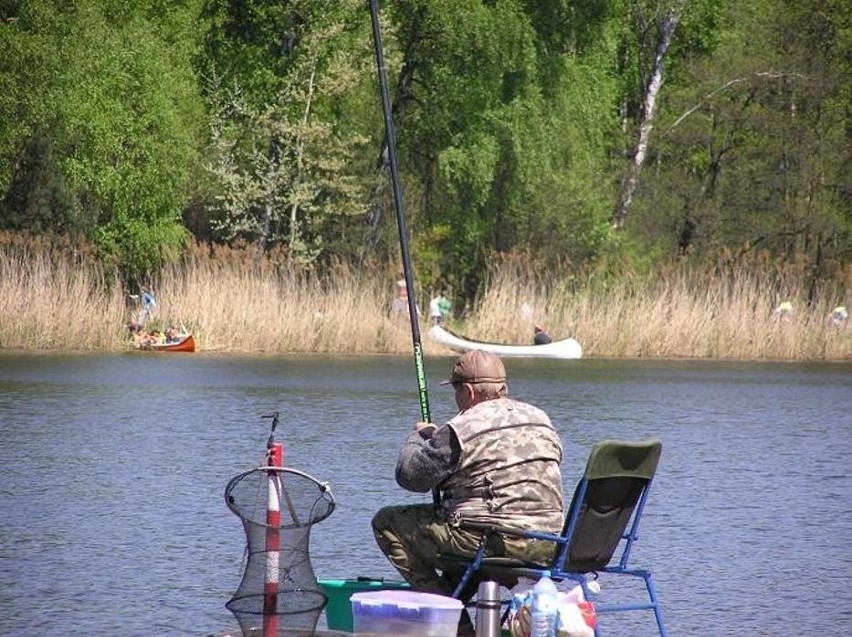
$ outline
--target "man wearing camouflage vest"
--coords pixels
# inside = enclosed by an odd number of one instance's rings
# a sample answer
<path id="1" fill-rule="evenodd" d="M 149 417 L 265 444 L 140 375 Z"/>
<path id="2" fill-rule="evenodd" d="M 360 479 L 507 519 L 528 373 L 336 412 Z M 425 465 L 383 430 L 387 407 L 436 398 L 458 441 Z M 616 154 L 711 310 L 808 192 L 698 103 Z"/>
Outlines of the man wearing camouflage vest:
<path id="1" fill-rule="evenodd" d="M 420 422 L 405 440 L 397 461 L 396 478 L 399 485 L 408 491 L 425 492 L 438 488 L 441 494 L 440 507 L 424 504 L 384 507 L 374 517 L 372 523 L 378 545 L 394 566 L 415 589 L 447 595 L 453 590 L 453 574 L 444 572 L 439 556 L 443 553 L 472 556 L 478 547 L 479 535 L 458 527 L 461 519 L 560 533 L 564 521 L 561 471 L 562 443 L 548 416 L 536 407 L 507 397 L 505 368 L 500 358 L 493 354 L 478 350 L 465 353 L 455 361 L 451 378 L 443 384 L 452 384 L 459 413 L 442 426 Z M 518 538 L 505 540 L 488 547 L 488 554 L 545 562 L 553 555 L 553 544 Z"/>

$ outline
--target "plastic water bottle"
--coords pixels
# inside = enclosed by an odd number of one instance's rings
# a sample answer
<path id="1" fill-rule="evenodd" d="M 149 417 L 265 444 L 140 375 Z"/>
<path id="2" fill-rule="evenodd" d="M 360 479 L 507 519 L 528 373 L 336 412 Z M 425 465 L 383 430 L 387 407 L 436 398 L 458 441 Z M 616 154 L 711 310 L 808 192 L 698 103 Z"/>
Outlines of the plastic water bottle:
<path id="1" fill-rule="evenodd" d="M 558 603 L 558 591 L 550 576 L 550 571 L 545 571 L 543 575 L 535 585 L 533 589 L 531 616 L 530 637 L 556 637 L 556 623 Z"/>

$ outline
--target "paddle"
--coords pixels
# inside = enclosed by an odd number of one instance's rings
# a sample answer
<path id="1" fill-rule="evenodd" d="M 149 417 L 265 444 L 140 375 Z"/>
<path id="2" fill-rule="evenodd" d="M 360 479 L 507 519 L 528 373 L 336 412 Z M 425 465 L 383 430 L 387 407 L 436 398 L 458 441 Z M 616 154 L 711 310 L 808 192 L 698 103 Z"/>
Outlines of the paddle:
<path id="1" fill-rule="evenodd" d="M 421 421 L 431 422 L 417 309 L 414 297 L 413 279 L 401 191 L 395 147 L 395 141 L 391 109 L 388 94 L 386 73 L 382 49 L 380 28 L 378 17 L 377 0 L 370 0 L 370 9 L 376 61 L 387 139 L 388 154 L 390 166 L 393 195 L 399 235 L 404 275 L 407 291 L 408 312 L 410 321 L 412 337 L 415 368 L 419 395 Z M 432 495 L 436 509 L 440 502 L 440 492 L 433 488 Z"/>

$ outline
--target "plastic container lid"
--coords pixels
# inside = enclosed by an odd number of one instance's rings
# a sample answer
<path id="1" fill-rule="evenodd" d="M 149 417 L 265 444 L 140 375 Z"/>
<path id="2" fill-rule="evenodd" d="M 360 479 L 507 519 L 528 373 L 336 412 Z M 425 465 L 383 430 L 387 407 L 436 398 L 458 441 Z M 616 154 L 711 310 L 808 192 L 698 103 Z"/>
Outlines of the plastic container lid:
<path id="1" fill-rule="evenodd" d="M 367 606 L 393 605 L 402 608 L 409 608 L 416 609 L 424 607 L 441 609 L 458 610 L 463 609 L 463 604 L 460 600 L 436 594 L 401 590 L 386 590 L 354 593 L 351 597 L 351 601 Z"/>

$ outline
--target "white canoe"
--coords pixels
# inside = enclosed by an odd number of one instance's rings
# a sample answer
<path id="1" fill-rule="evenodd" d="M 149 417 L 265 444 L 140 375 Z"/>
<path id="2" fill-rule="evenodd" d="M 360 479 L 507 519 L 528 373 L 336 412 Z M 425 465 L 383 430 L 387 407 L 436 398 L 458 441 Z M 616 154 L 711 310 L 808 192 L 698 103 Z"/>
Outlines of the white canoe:
<path id="1" fill-rule="evenodd" d="M 493 343 L 470 340 L 462 336 L 454 334 L 438 325 L 429 328 L 428 334 L 432 340 L 453 350 L 459 352 L 474 350 L 485 350 L 503 357 L 531 357 L 569 359 L 578 359 L 582 357 L 582 347 L 575 339 L 569 338 L 542 345 L 514 345 Z"/>

